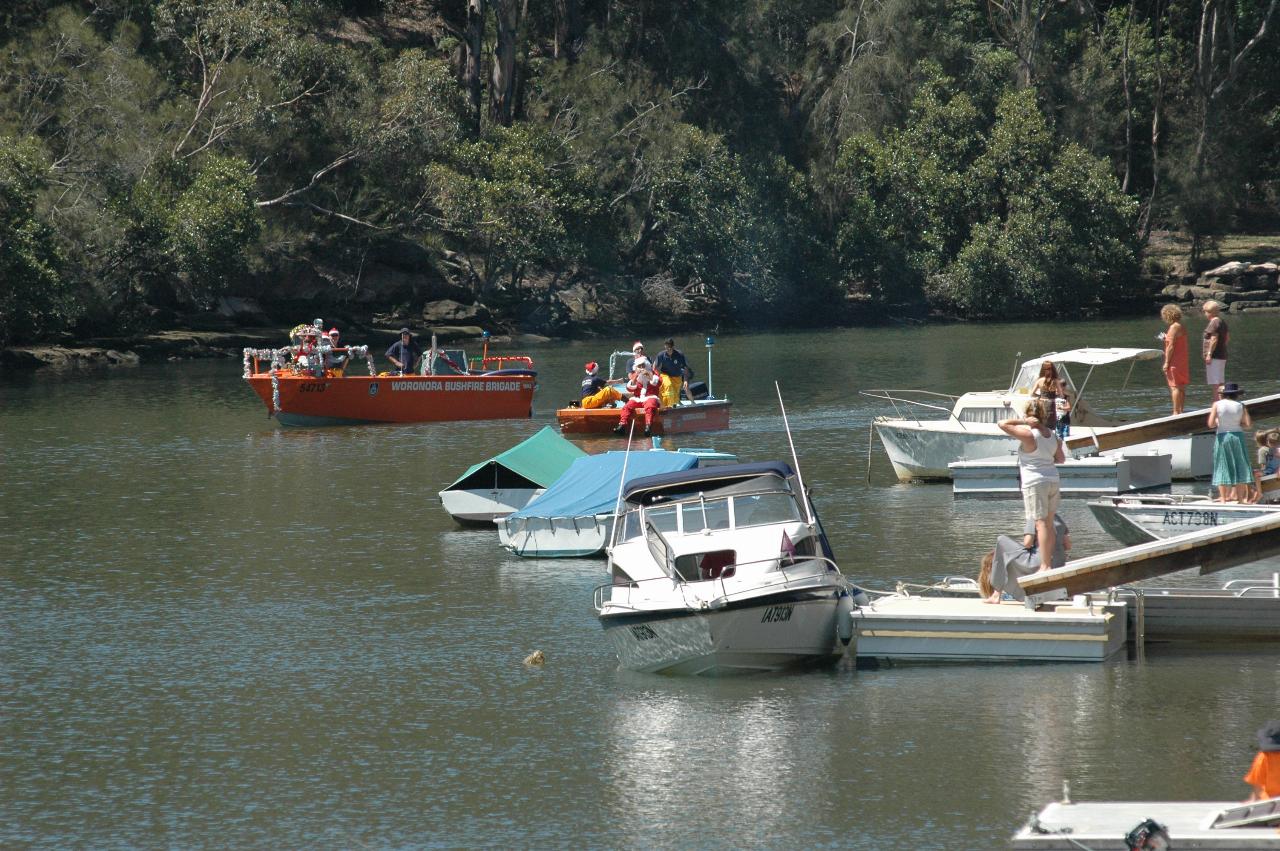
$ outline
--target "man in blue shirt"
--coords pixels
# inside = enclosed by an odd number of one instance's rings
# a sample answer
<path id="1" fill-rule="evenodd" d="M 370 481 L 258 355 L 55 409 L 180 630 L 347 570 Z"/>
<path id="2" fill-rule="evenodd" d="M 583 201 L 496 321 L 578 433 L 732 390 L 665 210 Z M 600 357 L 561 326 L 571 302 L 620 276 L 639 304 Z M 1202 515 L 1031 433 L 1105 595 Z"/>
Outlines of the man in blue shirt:
<path id="1" fill-rule="evenodd" d="M 671 407 L 678 404 L 685 379 L 692 376 L 684 354 L 675 348 L 674 340 L 669 338 L 664 341 L 664 350 L 653 359 L 654 371 L 661 376 L 660 402 L 662 407 Z"/>
<path id="2" fill-rule="evenodd" d="M 412 374 L 418 359 L 422 356 L 423 352 L 414 339 L 409 329 L 405 327 L 400 330 L 400 339 L 389 347 L 385 355 L 401 374 Z"/>

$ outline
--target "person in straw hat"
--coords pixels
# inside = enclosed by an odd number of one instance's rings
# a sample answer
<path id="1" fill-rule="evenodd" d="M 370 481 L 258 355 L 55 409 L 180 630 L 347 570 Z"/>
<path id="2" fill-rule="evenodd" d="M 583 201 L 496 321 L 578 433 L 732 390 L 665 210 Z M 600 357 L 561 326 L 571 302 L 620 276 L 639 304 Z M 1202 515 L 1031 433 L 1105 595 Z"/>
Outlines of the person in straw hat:
<path id="1" fill-rule="evenodd" d="M 1244 444 L 1243 429 L 1252 428 L 1252 422 L 1247 409 L 1237 398 L 1245 392 L 1234 382 L 1227 382 L 1222 388 L 1222 398 L 1212 404 L 1207 422 L 1208 427 L 1217 431 L 1213 454 L 1214 462 L 1212 484 L 1218 488 L 1218 502 L 1248 502 L 1254 477 Z"/>

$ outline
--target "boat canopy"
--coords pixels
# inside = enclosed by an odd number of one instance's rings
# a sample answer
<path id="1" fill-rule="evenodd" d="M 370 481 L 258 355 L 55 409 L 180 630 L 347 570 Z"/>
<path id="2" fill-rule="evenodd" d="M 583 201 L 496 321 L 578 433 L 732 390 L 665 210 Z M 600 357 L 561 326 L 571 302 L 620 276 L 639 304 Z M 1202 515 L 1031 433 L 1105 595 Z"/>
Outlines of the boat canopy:
<path id="1" fill-rule="evenodd" d="M 522 509 L 509 516 L 508 523 L 521 518 L 590 517 L 614 512 L 624 465 L 627 483 L 640 478 L 690 469 L 698 463 L 697 457 L 686 453 L 661 451 L 641 451 L 628 453 L 620 451 L 612 451 L 597 455 L 577 458 L 564 474 L 541 495 Z"/>
<path id="2" fill-rule="evenodd" d="M 576 459 L 587 456 L 585 452 L 563 437 L 552 427 L 546 426 L 526 440 L 487 460 L 473 465 L 444 490 L 463 490 L 494 487 L 548 487 L 561 477 Z"/>
<path id="3" fill-rule="evenodd" d="M 1033 368 L 1038 372 L 1041 363 L 1045 361 L 1085 364 L 1091 366 L 1099 366 L 1129 360 L 1150 360 L 1164 355 L 1162 350 L 1146 348 L 1102 348 L 1088 347 L 1060 352 L 1051 352 L 1023 363 L 1022 369 Z"/>
<path id="4" fill-rule="evenodd" d="M 739 482 L 765 477 L 776 477 L 787 481 L 793 474 L 791 467 L 783 462 L 754 462 L 723 465 L 705 469 L 695 469 L 648 476 L 630 481 L 624 490 L 624 498 L 628 503 L 647 504 L 663 497 L 669 498 L 674 494 L 684 494 L 700 492 L 722 495 L 721 491 Z"/>

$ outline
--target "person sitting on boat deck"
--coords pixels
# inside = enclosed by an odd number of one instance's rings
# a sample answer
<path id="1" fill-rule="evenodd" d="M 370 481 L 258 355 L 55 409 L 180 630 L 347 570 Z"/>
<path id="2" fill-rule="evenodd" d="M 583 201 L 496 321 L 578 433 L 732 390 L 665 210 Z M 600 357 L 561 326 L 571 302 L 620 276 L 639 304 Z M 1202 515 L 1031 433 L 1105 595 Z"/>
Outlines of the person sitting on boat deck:
<path id="1" fill-rule="evenodd" d="M 692 374 L 684 354 L 676 349 L 673 338 L 667 338 L 664 342 L 664 349 L 653 360 L 654 371 L 659 374 L 661 380 L 660 403 L 662 407 L 672 407 L 679 404 L 682 388 L 685 382 Z"/>
<path id="2" fill-rule="evenodd" d="M 1257 463 L 1254 469 L 1255 491 L 1249 502 L 1256 503 L 1262 500 L 1262 477 L 1271 476 L 1280 471 L 1280 430 L 1275 429 L 1267 430 L 1260 430 L 1255 433 L 1255 441 L 1258 447 L 1256 454 Z"/>
<path id="3" fill-rule="evenodd" d="M 1062 383 L 1055 366 L 1051 361 L 1046 360 L 1042 364 L 1040 372 L 1033 386 L 1031 393 L 1032 398 L 1043 398 L 1049 401 L 1049 419 L 1045 423 L 1049 429 L 1057 430 L 1057 416 L 1058 408 L 1056 404 L 1059 388 Z M 1026 416 L 1033 416 L 1029 406 Z"/>
<path id="4" fill-rule="evenodd" d="M 1247 408 L 1236 399 L 1245 392 L 1234 382 L 1226 382 L 1221 391 L 1222 399 L 1215 401 L 1210 409 L 1207 425 L 1216 432 L 1213 454 L 1213 471 L 1212 484 L 1218 488 L 1218 502 L 1248 502 L 1254 478 L 1252 468 L 1248 460 L 1245 448 L 1242 429 L 1252 427 L 1252 422 Z"/>
<path id="5" fill-rule="evenodd" d="M 593 361 L 585 364 L 585 376 L 581 385 L 580 407 L 584 409 L 594 409 L 608 407 L 614 403 L 625 398 L 625 394 L 612 386 L 603 378 L 599 376 L 599 365 Z"/>
<path id="6" fill-rule="evenodd" d="M 1025 595 L 1018 581 L 1019 577 L 1030 575 L 1038 571 L 1041 561 L 1036 541 L 1035 523 L 1027 521 L 1022 542 L 1005 535 L 998 536 L 995 549 L 984 555 L 978 579 L 980 592 L 985 603 L 1000 603 L 1006 593 L 1015 600 L 1025 600 Z M 1055 568 L 1063 566 L 1066 562 L 1066 556 L 1071 547 L 1070 530 L 1060 515 L 1055 513 L 1053 519 L 1055 542 L 1050 565 Z"/>
<path id="7" fill-rule="evenodd" d="M 623 408 L 619 424 L 615 427 L 614 432 L 619 435 L 625 432 L 635 411 L 639 409 L 643 410 L 645 419 L 644 432 L 645 437 L 650 436 L 653 419 L 659 408 L 659 400 L 658 395 L 661 382 L 658 376 L 651 371 L 647 358 L 636 369 L 626 388 L 630 396 Z"/>
<path id="8" fill-rule="evenodd" d="M 334 326 L 327 333 L 331 348 L 328 354 L 328 367 L 337 378 L 343 376 L 348 357 L 346 349 L 341 347 L 339 340 L 340 331 Z"/>
<path id="9" fill-rule="evenodd" d="M 1018 463 L 1026 518 L 1036 523 L 1037 539 L 1040 543 L 1041 570 L 1050 570 L 1050 557 L 1054 549 L 1054 529 L 1051 520 L 1057 509 L 1060 497 L 1060 481 L 1056 465 L 1065 461 L 1062 440 L 1046 425 L 1053 405 L 1044 397 L 1030 400 L 1034 415 L 1025 418 L 1000 420 L 997 425 L 1004 433 L 1019 440 Z"/>
<path id="10" fill-rule="evenodd" d="M 401 374 L 412 374 L 418 361 L 423 355 L 422 350 L 415 341 L 409 328 L 405 327 L 400 329 L 400 338 L 388 348 L 385 355 Z"/>
<path id="11" fill-rule="evenodd" d="M 1243 780 L 1254 789 L 1244 803 L 1280 798 L 1280 721 L 1270 721 L 1256 733 L 1260 748 Z"/>

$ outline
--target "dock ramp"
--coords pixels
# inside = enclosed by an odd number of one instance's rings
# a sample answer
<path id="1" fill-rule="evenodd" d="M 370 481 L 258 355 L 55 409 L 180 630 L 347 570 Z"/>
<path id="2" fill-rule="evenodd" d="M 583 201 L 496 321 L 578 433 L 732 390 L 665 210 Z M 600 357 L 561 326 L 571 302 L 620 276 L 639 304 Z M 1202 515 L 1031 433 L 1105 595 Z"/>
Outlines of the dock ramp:
<path id="1" fill-rule="evenodd" d="M 1280 554 L 1280 513 L 1215 527 L 1210 527 L 1173 538 L 1158 540 L 1068 562 L 1062 567 L 1022 577 L 1018 580 L 1026 594 L 1028 606 L 1054 599 L 1101 590 L 1197 567 L 1203 575 Z"/>
<path id="2" fill-rule="evenodd" d="M 1065 441 L 1066 451 L 1108 451 L 1164 439 L 1208 431 L 1207 422 L 1209 409 L 1205 408 L 1181 414 L 1150 419 L 1099 431 L 1087 427 L 1072 425 L 1072 436 Z M 1254 420 L 1280 415 L 1280 393 L 1242 401 Z"/>

